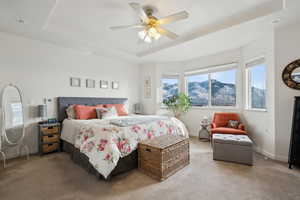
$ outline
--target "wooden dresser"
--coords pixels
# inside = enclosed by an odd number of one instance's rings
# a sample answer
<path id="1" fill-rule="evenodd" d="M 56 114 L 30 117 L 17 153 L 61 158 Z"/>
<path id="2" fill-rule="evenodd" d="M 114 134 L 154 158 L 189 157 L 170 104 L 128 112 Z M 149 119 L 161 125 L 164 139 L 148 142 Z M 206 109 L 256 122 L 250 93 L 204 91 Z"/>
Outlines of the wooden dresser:
<path id="1" fill-rule="evenodd" d="M 189 164 L 190 159 L 189 154 L 189 142 L 188 138 L 183 137 L 179 136 L 168 135 L 164 135 L 153 139 L 140 142 L 138 147 L 138 151 L 139 169 L 146 174 L 152 177 L 161 181 L 167 178 Z"/>
<path id="2" fill-rule="evenodd" d="M 39 144 L 39 151 L 40 155 L 44 155 L 43 154 L 52 152 L 56 151 L 60 151 L 60 124 L 58 123 L 54 123 L 50 124 L 49 123 L 45 124 L 39 124 L 39 134 L 38 138 Z"/>

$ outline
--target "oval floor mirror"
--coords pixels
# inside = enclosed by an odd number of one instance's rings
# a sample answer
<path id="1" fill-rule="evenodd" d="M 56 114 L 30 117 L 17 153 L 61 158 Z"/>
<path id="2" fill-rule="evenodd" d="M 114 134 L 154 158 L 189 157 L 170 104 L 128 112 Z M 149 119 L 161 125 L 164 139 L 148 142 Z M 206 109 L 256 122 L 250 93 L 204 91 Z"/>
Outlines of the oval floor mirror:
<path id="1" fill-rule="evenodd" d="M 25 135 L 24 111 L 24 110 L 21 90 L 17 86 L 10 84 L 3 88 L 1 95 L 1 129 L 0 152 L 1 156 L 2 154 L 4 167 L 5 169 L 6 157 L 5 151 L 6 153 L 9 148 L 13 148 L 17 149 L 17 154 L 19 157 L 24 149 L 28 160 L 29 156 L 29 150 L 27 146 L 23 142 Z"/>

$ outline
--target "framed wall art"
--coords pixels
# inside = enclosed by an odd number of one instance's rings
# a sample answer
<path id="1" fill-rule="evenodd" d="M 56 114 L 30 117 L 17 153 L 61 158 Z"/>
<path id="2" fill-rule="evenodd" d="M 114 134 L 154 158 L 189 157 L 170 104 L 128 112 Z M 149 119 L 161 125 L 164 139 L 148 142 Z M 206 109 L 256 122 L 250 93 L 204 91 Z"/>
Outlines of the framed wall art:
<path id="1" fill-rule="evenodd" d="M 70 86 L 73 87 L 81 87 L 81 79 L 76 77 L 71 77 L 70 80 Z"/>
<path id="2" fill-rule="evenodd" d="M 152 77 L 149 76 L 145 77 L 144 82 L 144 97 L 147 98 L 151 98 L 152 94 L 151 89 L 152 91 L 151 82 L 151 78 Z"/>
<path id="3" fill-rule="evenodd" d="M 100 88 L 104 89 L 108 89 L 109 87 L 109 82 L 104 80 L 101 80 L 100 83 Z"/>
<path id="4" fill-rule="evenodd" d="M 112 81 L 112 89 L 119 89 L 119 82 L 117 81 Z"/>
<path id="5" fill-rule="evenodd" d="M 86 88 L 95 88 L 95 80 L 91 79 L 86 79 Z"/>

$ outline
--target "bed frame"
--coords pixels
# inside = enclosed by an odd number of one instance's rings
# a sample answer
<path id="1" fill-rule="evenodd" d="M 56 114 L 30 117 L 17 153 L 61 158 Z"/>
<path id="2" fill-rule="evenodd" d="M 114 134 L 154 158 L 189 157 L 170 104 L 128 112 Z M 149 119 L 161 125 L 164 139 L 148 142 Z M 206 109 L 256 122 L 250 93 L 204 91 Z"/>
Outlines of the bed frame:
<path id="1" fill-rule="evenodd" d="M 58 109 L 58 120 L 61 124 L 67 117 L 66 112 L 67 107 L 74 104 L 86 105 L 109 104 L 123 104 L 129 99 L 125 98 L 105 98 L 83 97 L 57 97 Z M 98 173 L 90 163 L 88 158 L 85 154 L 81 153 L 79 149 L 76 148 L 71 144 L 61 139 L 62 150 L 70 154 L 71 159 L 77 164 L 84 168 L 85 170 L 94 175 L 100 179 L 105 179 L 102 175 Z M 106 180 L 110 180 L 114 176 L 121 173 L 127 172 L 138 167 L 138 159 L 137 150 L 132 152 L 132 153 L 125 157 L 120 159 L 117 166 L 111 173 Z"/>

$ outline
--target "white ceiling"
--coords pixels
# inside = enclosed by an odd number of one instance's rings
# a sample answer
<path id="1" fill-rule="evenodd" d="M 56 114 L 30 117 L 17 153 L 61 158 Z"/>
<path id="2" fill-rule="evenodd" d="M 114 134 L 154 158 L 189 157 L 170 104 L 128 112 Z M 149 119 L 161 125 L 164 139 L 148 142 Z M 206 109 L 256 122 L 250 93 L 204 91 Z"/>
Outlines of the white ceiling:
<path id="1" fill-rule="evenodd" d="M 148 62 L 161 62 L 187 60 L 196 57 L 242 46 L 257 38 L 272 26 L 271 21 L 279 17 L 289 20 L 299 17 L 299 0 L 287 0 L 287 9 L 282 9 L 282 0 L 228 0 L 224 1 L 216 0 L 133 0 L 25 0 L 0 0 L 0 31 L 7 32 L 61 45 L 79 50 L 86 54 L 91 53 L 118 58 L 137 63 Z M 110 31 L 109 26 L 134 24 L 138 22 L 138 18 L 128 4 L 133 1 L 138 2 L 145 6 L 152 6 L 157 10 L 153 15 L 159 18 L 184 10 L 189 11 L 189 18 L 173 24 L 165 25 L 166 28 L 180 35 L 178 39 L 172 41 L 167 38 L 162 38 L 153 44 L 138 44 L 137 30 L 130 30 Z M 24 24 L 17 22 L 21 19 L 24 20 Z"/>

